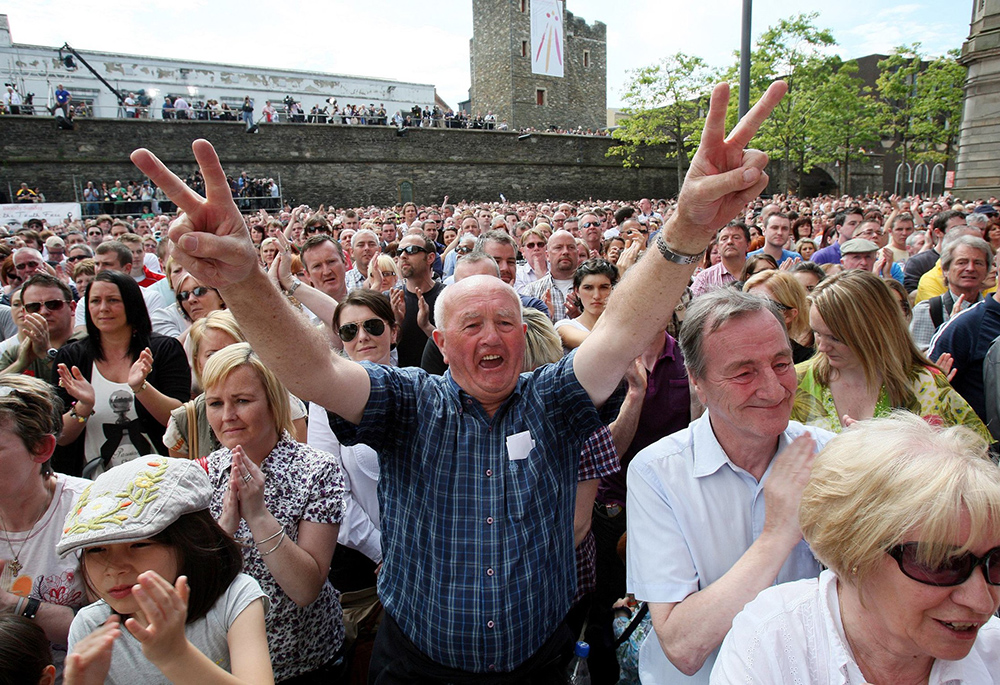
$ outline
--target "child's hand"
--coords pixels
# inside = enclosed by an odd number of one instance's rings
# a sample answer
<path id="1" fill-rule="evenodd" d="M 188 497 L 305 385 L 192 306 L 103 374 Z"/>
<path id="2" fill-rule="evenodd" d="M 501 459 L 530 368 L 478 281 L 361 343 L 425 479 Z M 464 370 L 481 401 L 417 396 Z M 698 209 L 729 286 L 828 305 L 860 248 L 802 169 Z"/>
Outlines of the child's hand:
<path id="1" fill-rule="evenodd" d="M 65 663 L 64 681 L 65 685 L 102 685 L 107 677 L 110 666 L 114 642 L 121 634 L 119 619 L 118 615 L 112 615 L 98 628 L 75 644 L 72 653 L 67 656 Z"/>
<path id="2" fill-rule="evenodd" d="M 133 588 L 133 594 L 145 618 L 145 625 L 134 617 L 126 620 L 125 626 L 134 637 L 141 642 L 144 655 L 162 671 L 166 663 L 184 656 L 188 643 L 184 630 L 190 591 L 186 576 L 179 576 L 173 586 L 154 571 L 146 571 L 138 576 L 138 583 Z"/>

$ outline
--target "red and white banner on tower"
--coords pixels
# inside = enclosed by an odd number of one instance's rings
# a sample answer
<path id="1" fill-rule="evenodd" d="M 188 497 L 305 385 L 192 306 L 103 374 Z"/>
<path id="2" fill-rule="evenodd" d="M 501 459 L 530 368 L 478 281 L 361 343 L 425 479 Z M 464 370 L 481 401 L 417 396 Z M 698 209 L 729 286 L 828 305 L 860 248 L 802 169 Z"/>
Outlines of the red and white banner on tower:
<path id="1" fill-rule="evenodd" d="M 532 73 L 563 78 L 564 71 L 563 8 L 562 0 L 530 0 L 531 22 Z"/>

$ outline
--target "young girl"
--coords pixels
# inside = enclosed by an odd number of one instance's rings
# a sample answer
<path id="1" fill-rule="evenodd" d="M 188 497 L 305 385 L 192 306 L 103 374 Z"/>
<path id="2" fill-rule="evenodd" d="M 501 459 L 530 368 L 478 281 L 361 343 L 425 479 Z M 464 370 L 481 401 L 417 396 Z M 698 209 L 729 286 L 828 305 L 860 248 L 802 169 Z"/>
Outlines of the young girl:
<path id="1" fill-rule="evenodd" d="M 207 509 L 213 492 L 206 471 L 196 462 L 153 455 L 133 460 L 103 473 L 84 491 L 69 514 L 57 551 L 60 555 L 82 549 L 82 570 L 87 587 L 101 600 L 82 609 L 71 623 L 65 682 L 69 685 L 104 683 L 273 683 L 264 620 L 268 600 L 255 580 L 241 573 L 242 555 L 239 546 L 218 527 Z"/>

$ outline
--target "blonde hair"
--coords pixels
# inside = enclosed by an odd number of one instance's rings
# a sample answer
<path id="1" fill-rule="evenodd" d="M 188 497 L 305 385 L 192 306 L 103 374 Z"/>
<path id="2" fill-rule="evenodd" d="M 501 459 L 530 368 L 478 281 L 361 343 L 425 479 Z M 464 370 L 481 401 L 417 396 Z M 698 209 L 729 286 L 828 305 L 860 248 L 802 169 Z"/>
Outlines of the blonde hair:
<path id="1" fill-rule="evenodd" d="M 395 261 L 387 255 L 383 254 L 379 254 L 376 258 L 371 260 L 369 264 L 368 273 L 369 277 L 373 276 L 375 269 L 382 271 L 392 271 L 398 278 L 398 270 Z"/>
<path id="2" fill-rule="evenodd" d="M 201 374 L 202 370 L 199 366 L 198 359 L 203 339 L 208 330 L 218 330 L 231 336 L 235 342 L 248 342 L 232 313 L 227 310 L 216 310 L 208 314 L 191 325 L 189 336 L 191 344 L 192 369 L 199 386 L 203 386 Z"/>
<path id="3" fill-rule="evenodd" d="M 526 345 L 523 369 L 524 372 L 530 372 L 542 365 L 559 361 L 563 354 L 561 339 L 550 319 L 539 310 L 529 307 L 522 307 L 522 321 L 527 324 L 526 335 Z"/>
<path id="4" fill-rule="evenodd" d="M 289 394 L 286 388 L 253 351 L 248 343 L 242 342 L 226 347 L 216 353 L 208 360 L 202 373 L 206 393 L 213 387 L 226 380 L 238 369 L 245 366 L 250 368 L 254 371 L 264 387 L 268 405 L 274 417 L 275 427 L 279 437 L 286 431 L 294 436 L 295 432 L 291 417 Z"/>
<path id="5" fill-rule="evenodd" d="M 859 585 L 883 563 L 885 553 L 896 545 L 919 538 L 918 560 L 932 567 L 982 545 L 994 545 L 1000 530 L 1000 471 L 988 457 L 986 441 L 966 427 L 935 428 L 909 412 L 898 411 L 885 418 L 873 419 L 858 423 L 832 439 L 816 457 L 810 479 L 802 494 L 799 520 L 803 535 L 818 560 L 835 571 L 840 579 Z M 969 538 L 955 549 L 954 542 L 961 539 L 965 516 L 971 524 Z"/>
<path id="6" fill-rule="evenodd" d="M 868 387 L 874 391 L 878 389 L 880 376 L 892 407 L 907 407 L 915 399 L 911 383 L 921 369 L 935 366 L 914 346 L 897 300 L 880 278 L 863 270 L 851 269 L 829 277 L 816 286 L 811 295 L 811 303 L 832 333 L 854 353 L 862 367 Z M 817 350 L 815 357 L 814 374 L 816 379 L 825 386 L 829 385 L 832 369 L 825 354 Z M 872 322 L 880 322 L 876 327 Z"/>
<path id="7" fill-rule="evenodd" d="M 812 337 L 809 322 L 809 303 L 806 290 L 796 278 L 789 272 L 780 270 L 768 270 L 751 276 L 743 286 L 743 292 L 749 292 L 753 287 L 764 286 L 769 290 L 773 299 L 785 307 L 796 310 L 795 317 L 788 326 L 788 333 L 790 338 L 805 346 L 812 346 Z"/>

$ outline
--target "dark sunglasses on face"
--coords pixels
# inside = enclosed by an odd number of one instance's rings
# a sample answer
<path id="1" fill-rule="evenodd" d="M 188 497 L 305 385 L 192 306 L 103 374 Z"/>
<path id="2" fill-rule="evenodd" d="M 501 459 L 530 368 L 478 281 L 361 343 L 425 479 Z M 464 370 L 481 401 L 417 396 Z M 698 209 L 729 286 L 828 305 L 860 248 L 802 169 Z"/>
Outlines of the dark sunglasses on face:
<path id="1" fill-rule="evenodd" d="M 420 253 L 427 253 L 428 251 L 423 247 L 415 245 L 411 245 L 399 248 L 399 251 L 406 254 L 412 255 Z"/>
<path id="2" fill-rule="evenodd" d="M 202 297 L 212 290 L 211 288 L 203 286 L 199 286 L 191 290 L 180 291 L 177 295 L 178 299 L 182 302 L 186 301 L 193 295 L 197 297 Z"/>
<path id="3" fill-rule="evenodd" d="M 543 248 L 545 247 L 545 243 L 537 242 L 530 242 L 523 245 L 523 247 L 528 249 Z"/>
<path id="4" fill-rule="evenodd" d="M 968 553 L 942 562 L 938 567 L 930 568 L 919 561 L 917 553 L 918 542 L 907 542 L 894 547 L 886 552 L 896 560 L 901 572 L 908 577 L 924 584 L 942 587 L 959 586 L 968 580 L 977 567 L 982 566 L 986 582 L 991 585 L 1000 585 L 1000 547 L 993 548 L 981 557 Z"/>
<path id="5" fill-rule="evenodd" d="M 53 312 L 61 310 L 67 302 L 63 300 L 48 300 L 50 301 L 24 303 L 23 308 L 29 313 L 38 313 L 43 305 L 48 310 Z"/>
<path id="6" fill-rule="evenodd" d="M 320 233 L 326 231 L 326 228 L 322 226 L 309 226 L 305 228 L 305 232 L 308 234 L 316 233 Z"/>
<path id="7" fill-rule="evenodd" d="M 385 322 L 381 319 L 377 318 L 373 318 L 361 322 L 360 325 L 369 334 L 376 337 L 382 335 L 385 330 Z M 350 342 L 356 337 L 359 331 L 359 323 L 349 323 L 340 326 L 337 333 L 343 342 Z"/>
<path id="8" fill-rule="evenodd" d="M 585 228 L 596 227 L 600 227 L 602 223 L 598 222 L 588 222 L 580 224 L 580 228 L 587 229 Z"/>
<path id="9" fill-rule="evenodd" d="M 39 267 L 39 263 L 36 261 L 29 261 L 24 263 L 15 265 L 15 269 L 19 270 L 23 270 L 31 268 L 33 269 Z"/>
<path id="10" fill-rule="evenodd" d="M 88 258 L 86 255 L 78 255 L 76 256 L 68 257 L 66 261 L 70 262 L 74 262 L 81 261 Z"/>

